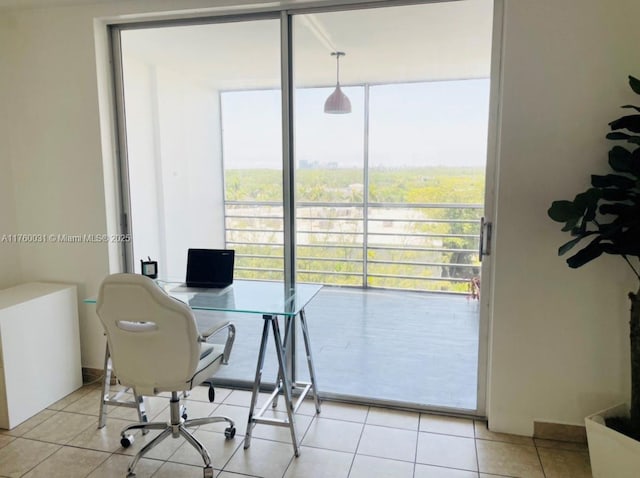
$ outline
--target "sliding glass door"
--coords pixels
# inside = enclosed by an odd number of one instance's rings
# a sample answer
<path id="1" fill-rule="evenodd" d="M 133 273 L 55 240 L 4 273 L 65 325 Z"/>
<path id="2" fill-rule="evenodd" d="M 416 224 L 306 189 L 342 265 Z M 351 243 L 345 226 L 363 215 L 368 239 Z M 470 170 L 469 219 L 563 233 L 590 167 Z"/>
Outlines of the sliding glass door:
<path id="1" fill-rule="evenodd" d="M 478 254 L 481 218 L 484 212 L 489 106 L 492 2 L 472 0 L 300 14 L 293 17 L 293 52 L 296 207 L 296 276 L 298 280 L 325 284 L 322 294 L 310 305 L 314 313 L 323 317 L 322 323 L 311 322 L 319 381 L 328 394 L 352 398 L 365 396 L 386 404 L 400 403 L 446 409 L 478 410 L 482 377 L 480 357 L 480 308 L 475 287 L 481 283 L 481 266 Z"/>
<path id="2" fill-rule="evenodd" d="M 140 272 L 140 261 L 149 257 L 158 261 L 160 279 L 181 282 L 185 280 L 187 249 L 192 248 L 232 248 L 236 250 L 235 278 L 280 280 L 284 277 L 282 125 L 281 94 L 280 24 L 277 14 L 265 18 L 185 24 L 119 30 L 116 34 L 121 53 L 124 120 L 126 124 L 126 160 L 123 184 L 127 185 L 132 245 L 129 255 L 129 270 Z M 254 377 L 260 330 L 252 320 L 236 320 L 237 334 L 235 349 L 244 352 L 234 354 L 233 367 L 224 369 L 233 380 L 248 382 Z M 199 311 L 200 315 L 221 315 Z M 267 373 L 268 381 L 276 375 Z M 270 367 L 276 360 L 267 360 Z"/>
<path id="3" fill-rule="evenodd" d="M 326 286 L 308 309 L 319 386 L 325 396 L 442 410 L 481 413 L 483 372 L 479 293 L 483 269 L 478 254 L 481 218 L 485 211 L 493 0 L 464 0 L 399 6 L 391 2 L 370 9 L 282 11 L 113 27 L 113 38 L 119 61 L 121 129 L 124 210 L 133 240 L 128 255 L 128 269 L 139 272 L 140 259 L 158 259 L 161 279 L 184 280 L 186 252 L 189 247 L 236 249 L 235 279 L 311 282 Z M 221 375 L 227 382 L 248 385 L 253 378 L 260 328 L 254 321 L 237 317 L 238 334 L 233 361 Z M 265 376 L 275 380 L 275 369 L 265 369 Z"/>

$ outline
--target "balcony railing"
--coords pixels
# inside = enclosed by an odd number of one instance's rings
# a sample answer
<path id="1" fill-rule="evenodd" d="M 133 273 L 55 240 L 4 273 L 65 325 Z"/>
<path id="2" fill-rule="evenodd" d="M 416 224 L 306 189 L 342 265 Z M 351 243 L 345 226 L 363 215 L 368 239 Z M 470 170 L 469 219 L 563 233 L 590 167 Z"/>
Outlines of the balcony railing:
<path id="1" fill-rule="evenodd" d="M 296 269 L 298 279 L 302 281 L 344 286 L 375 287 L 406 290 L 468 293 L 471 279 L 479 276 L 478 250 L 482 205 L 474 204 L 319 203 L 298 203 L 296 210 Z M 225 205 L 226 245 L 236 250 L 236 277 L 270 280 L 283 279 L 283 209 L 280 202 L 226 201 Z"/>

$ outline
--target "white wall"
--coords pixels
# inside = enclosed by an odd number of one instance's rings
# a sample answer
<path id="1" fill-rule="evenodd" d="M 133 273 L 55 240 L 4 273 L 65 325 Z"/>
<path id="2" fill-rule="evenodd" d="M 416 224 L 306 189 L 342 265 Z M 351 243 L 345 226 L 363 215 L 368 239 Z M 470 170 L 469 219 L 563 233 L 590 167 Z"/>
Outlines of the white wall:
<path id="1" fill-rule="evenodd" d="M 140 260 L 149 257 L 159 262 L 159 276 L 166 279 L 185 280 L 187 249 L 191 247 L 220 248 L 224 247 L 224 218 L 220 115 L 218 92 L 202 84 L 187 71 L 175 72 L 128 55 L 127 42 L 123 42 L 124 58 L 124 82 L 131 206 L 131 217 L 135 271 L 140 271 Z"/>
<path id="2" fill-rule="evenodd" d="M 224 247 L 223 190 L 219 103 L 217 91 L 197 84 L 187 74 L 158 69 L 158 109 L 165 223 L 163 233 L 166 243 L 166 277 L 181 280 L 185 279 L 187 250 L 191 247 L 200 248 L 220 248 Z"/>
<path id="3" fill-rule="evenodd" d="M 100 18 L 164 10 L 200 9 L 226 3 L 214 0 L 137 0 L 110 4 L 103 2 L 91 5 L 25 9 L 0 11 L 3 29 L 8 21 L 10 41 L 2 42 L 9 50 L 11 77 L 1 90 L 12 99 L 3 114 L 8 126 L 1 134 L 11 139 L 11 155 L 0 159 L 0 168 L 10 161 L 14 171 L 3 167 L 0 185 L 13 181 L 15 208 L 10 207 L 12 199 L 3 187 L 0 198 L 8 201 L 0 206 L 0 212 L 7 208 L 9 212 L 0 219 L 17 232 L 53 234 L 103 234 L 114 221 L 106 212 L 105 194 L 113 197 L 113 190 L 105 191 L 105 180 L 110 186 L 113 167 L 108 157 L 104 158 L 98 104 L 109 105 L 109 100 L 99 96 L 97 71 L 105 71 L 96 67 L 95 20 Z M 108 257 L 110 245 L 105 243 L 50 243 L 44 244 L 23 244 L 18 249 L 19 255 L 0 251 L 0 280 L 10 284 L 34 280 L 57 281 L 77 284 L 79 300 L 96 294 L 101 281 L 117 261 Z M 93 306 L 80 303 L 82 362 L 84 367 L 101 368 L 104 354 L 104 336 Z M 104 141 L 110 141 L 110 135 L 104 133 Z M 13 209 L 15 221 L 10 216 Z"/>
<path id="4" fill-rule="evenodd" d="M 569 199 L 589 186 L 589 175 L 607 170 L 607 123 L 625 112 L 617 107 L 638 99 L 627 86 L 627 74 L 640 75 L 638 48 L 640 31 L 632 20 L 640 16 L 640 1 L 562 0 L 529 1 L 507 0 L 505 15 L 501 134 L 497 205 L 497 223 L 494 265 L 495 276 L 488 413 L 491 429 L 531 435 L 534 420 L 582 424 L 584 416 L 626 398 L 628 388 L 627 291 L 636 287 L 621 258 L 608 257 L 573 271 L 556 254 L 558 246 L 570 238 L 546 216 L 546 210 L 554 199 Z"/>
<path id="5" fill-rule="evenodd" d="M 15 215 L 14 185 L 11 160 L 12 156 L 12 146 L 13 142 L 8 130 L 10 119 L 8 112 L 8 105 L 11 98 L 10 90 L 12 70 L 11 66 L 13 57 L 13 19 L 10 15 L 0 16 L 0 56 L 3 66 L 0 70 L 0 106 L 0 134 L 0 289 L 12 286 L 20 282 L 21 277 L 18 254 L 19 250 L 17 243 L 7 242 L 7 237 L 3 239 L 3 235 L 18 234 Z"/>
<path id="6" fill-rule="evenodd" d="M 129 190 L 131 217 L 130 226 L 133 231 L 133 256 L 135 271 L 141 273 L 139 260 L 149 258 L 159 262 L 164 267 L 165 241 L 161 233 L 163 221 L 162 182 L 159 164 L 160 149 L 157 124 L 156 75 L 155 68 L 136 58 L 123 57 L 124 95 L 126 107 L 127 149 L 129 176 Z"/>
<path id="7" fill-rule="evenodd" d="M 531 434 L 533 419 L 580 424 L 584 415 L 627 396 L 626 291 L 634 285 L 621 262 L 610 257 L 573 272 L 554 253 L 566 238 L 545 214 L 551 200 L 570 197 L 587 186 L 589 173 L 605 169 L 606 123 L 621 113 L 617 106 L 632 100 L 625 83 L 627 73 L 639 74 L 637 50 L 640 34 L 633 20 L 640 16 L 640 4 L 635 0 L 506 0 L 506 16 L 500 152 L 498 182 L 493 312 L 488 413 L 492 429 Z M 157 8 L 186 8 L 208 2 L 164 1 L 17 11 L 10 43 L 15 77 L 1 89 L 10 95 L 8 131 L 0 133 L 13 138 L 10 161 L 13 167 L 16 230 L 27 232 L 105 232 L 107 224 L 93 31 L 93 17 Z M 20 247 L 20 272 L 10 273 L 10 278 L 59 280 L 78 283 L 80 298 L 94 293 L 109 267 L 106 244 L 49 244 Z M 91 306 L 81 306 L 83 366 L 99 368 L 103 359 L 102 335 Z M 0 253 L 1 267 L 18 267 L 14 259 Z M 1 186 L 10 180 L 3 156 Z M 0 200 L 9 198 L 1 187 Z"/>
<path id="8" fill-rule="evenodd" d="M 83 10 L 71 9 L 21 11 L 15 15 L 13 80 L 9 89 L 12 100 L 9 112 L 11 118 L 8 133 L 12 139 L 12 162 L 15 187 L 16 229 L 23 233 L 63 234 L 106 233 L 104 192 L 96 81 L 95 53 L 93 43 L 93 23 Z M 49 243 L 43 244 L 22 244 L 20 248 L 21 274 L 24 281 L 38 280 L 77 283 L 79 297 L 83 298 L 96 293 L 100 281 L 108 272 L 107 244 L 103 243 Z M 104 351 L 102 330 L 94 314 L 87 314 L 87 307 L 81 305 L 80 313 L 81 341 L 83 366 L 100 368 Z"/>

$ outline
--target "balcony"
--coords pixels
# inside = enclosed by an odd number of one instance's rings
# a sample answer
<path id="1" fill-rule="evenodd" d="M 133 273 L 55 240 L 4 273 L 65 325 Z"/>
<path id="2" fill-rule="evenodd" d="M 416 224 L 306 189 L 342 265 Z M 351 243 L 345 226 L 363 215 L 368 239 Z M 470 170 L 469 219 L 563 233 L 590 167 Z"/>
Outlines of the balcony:
<path id="1" fill-rule="evenodd" d="M 471 280 L 480 276 L 477 254 L 482 206 L 478 204 L 408 204 L 298 203 L 296 208 L 297 240 L 297 277 L 299 281 L 321 283 L 326 285 L 307 310 L 319 388 L 323 396 L 413 408 L 474 413 L 477 408 L 479 326 L 479 303 L 471 298 Z M 229 201 L 225 203 L 227 247 L 236 249 L 236 277 L 248 279 L 275 280 L 283 279 L 283 210 L 281 204 L 271 202 Z M 260 338 L 254 317 L 235 321 L 238 329 L 237 348 L 242 349 L 220 375 L 221 383 L 250 384 L 255 372 L 256 345 Z M 275 356 L 267 359 L 264 374 L 267 379 L 276 379 Z M 303 380 L 306 368 L 301 353 L 297 358 Z"/>
<path id="2" fill-rule="evenodd" d="M 297 279 L 302 282 L 320 283 L 325 285 L 458 294 L 469 294 L 471 280 L 479 276 L 479 263 L 477 259 L 482 205 L 474 204 L 319 203 L 297 203 L 296 215 L 297 233 Z M 236 250 L 236 274 L 238 278 L 269 280 L 283 279 L 283 210 L 281 204 L 273 202 L 227 201 L 225 205 L 226 246 Z"/>

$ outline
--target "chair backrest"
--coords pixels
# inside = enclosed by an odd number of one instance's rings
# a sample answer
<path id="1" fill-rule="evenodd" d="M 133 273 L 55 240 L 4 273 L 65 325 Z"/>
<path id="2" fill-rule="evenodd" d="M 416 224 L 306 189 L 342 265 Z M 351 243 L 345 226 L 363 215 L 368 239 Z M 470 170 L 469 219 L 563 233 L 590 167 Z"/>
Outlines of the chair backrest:
<path id="1" fill-rule="evenodd" d="M 199 361 L 200 351 L 199 337 L 195 318 L 189 306 L 167 295 L 153 280 L 141 275 L 124 273 L 110 275 L 102 283 L 97 301 L 97 313 L 105 329 L 114 370 L 118 378 L 123 385 L 135 388 L 139 394 L 151 394 L 159 390 L 185 390 L 190 388 L 187 384 L 194 374 Z"/>

